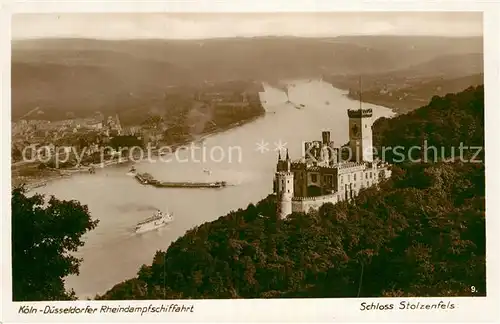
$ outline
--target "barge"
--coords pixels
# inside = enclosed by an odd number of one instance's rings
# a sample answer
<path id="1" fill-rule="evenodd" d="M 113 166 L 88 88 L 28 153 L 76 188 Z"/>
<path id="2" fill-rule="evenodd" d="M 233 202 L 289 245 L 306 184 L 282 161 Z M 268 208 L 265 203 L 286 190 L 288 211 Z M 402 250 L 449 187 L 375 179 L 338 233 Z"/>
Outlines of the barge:
<path id="1" fill-rule="evenodd" d="M 134 176 L 141 184 L 145 185 L 149 185 L 160 188 L 222 188 L 227 186 L 227 183 L 225 181 L 207 182 L 166 182 L 157 180 L 153 178 L 151 174 L 147 173 L 139 173 Z"/>

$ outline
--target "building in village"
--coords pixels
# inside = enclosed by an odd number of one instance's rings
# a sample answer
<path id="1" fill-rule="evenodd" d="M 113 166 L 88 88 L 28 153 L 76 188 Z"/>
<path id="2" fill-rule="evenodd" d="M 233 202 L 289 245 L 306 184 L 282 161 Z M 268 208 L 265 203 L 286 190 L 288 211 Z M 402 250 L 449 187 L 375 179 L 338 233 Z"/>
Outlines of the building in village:
<path id="1" fill-rule="evenodd" d="M 322 205 L 326 203 L 336 203 L 340 201 L 349 201 L 358 194 L 360 190 L 377 184 L 391 175 L 388 164 L 373 157 L 372 130 L 372 109 L 359 109 L 355 110 L 348 110 L 349 124 L 349 142 L 350 160 L 342 161 L 339 149 L 334 147 L 334 143 L 330 138 L 330 132 L 326 131 L 322 132 L 322 141 L 305 142 L 304 147 L 305 154 L 301 159 L 292 161 L 287 151 L 285 159 L 279 154 L 274 181 L 274 192 L 277 197 L 277 204 L 278 214 L 282 219 L 293 212 L 307 212 L 318 209 Z"/>
<path id="2" fill-rule="evenodd" d="M 118 116 L 118 114 L 117 113 L 114 119 L 112 116 L 108 116 L 107 120 L 106 121 L 106 132 L 107 136 L 120 136 L 122 133 L 122 128 L 120 120 Z"/>

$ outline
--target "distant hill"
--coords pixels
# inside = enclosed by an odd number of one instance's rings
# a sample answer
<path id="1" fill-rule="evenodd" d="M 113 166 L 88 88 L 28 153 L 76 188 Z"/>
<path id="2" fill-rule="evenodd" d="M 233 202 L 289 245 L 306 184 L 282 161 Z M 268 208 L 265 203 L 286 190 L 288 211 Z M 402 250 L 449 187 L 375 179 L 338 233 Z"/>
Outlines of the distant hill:
<path id="1" fill-rule="evenodd" d="M 362 100 L 368 102 L 392 108 L 397 113 L 405 113 L 420 107 L 436 95 L 440 96 L 449 93 L 459 92 L 471 86 L 476 86 L 484 83 L 484 70 L 483 55 L 479 53 L 469 53 L 438 56 L 430 60 L 399 69 L 380 73 L 370 73 L 359 75 L 331 75 L 324 78 L 335 86 L 349 91 L 349 97 L 359 100 L 360 81 L 361 77 Z"/>
<path id="2" fill-rule="evenodd" d="M 467 54 L 443 55 L 426 62 L 420 63 L 398 71 L 393 74 L 398 75 L 401 77 L 406 76 L 410 76 L 414 78 L 420 78 L 441 76 L 449 79 L 451 78 L 460 77 L 484 72 L 483 53 L 471 53 Z"/>
<path id="3" fill-rule="evenodd" d="M 146 111 L 152 106 L 161 105 L 161 100 L 179 85 L 202 85 L 206 82 L 221 82 L 235 80 L 276 81 L 287 78 L 316 77 L 323 75 L 343 75 L 376 74 L 411 67 L 447 55 L 482 54 L 482 38 L 388 37 L 375 37 L 306 38 L 280 37 L 241 38 L 198 40 L 131 40 L 117 41 L 82 39 L 49 39 L 18 41 L 12 42 L 12 118 L 16 119 L 39 106 L 45 118 L 63 118 L 66 111 L 84 114 L 96 110 L 118 112 L 143 107 Z"/>
<path id="4" fill-rule="evenodd" d="M 460 157 L 459 148 L 461 144 L 466 147 L 462 156 L 474 155 L 477 150 L 472 147 L 483 148 L 475 159 L 479 160 L 484 157 L 484 85 L 475 87 L 470 87 L 456 94 L 449 93 L 444 96 L 434 96 L 427 105 L 396 118 L 380 118 L 374 124 L 374 146 L 382 153 L 382 147 L 394 147 L 399 146 L 415 159 L 421 158 L 422 150 L 414 150 L 409 153 L 410 148 L 423 146 L 423 141 L 427 141 L 427 147 L 434 147 L 439 148 L 437 152 L 429 151 L 430 160 L 434 160 L 433 155 L 438 154 L 440 159 Z M 399 158 L 397 152 L 391 150 L 383 158 L 387 161 L 394 164 Z"/>
<path id="5" fill-rule="evenodd" d="M 371 88 L 370 90 L 364 90 L 362 94 L 362 100 L 364 101 L 391 108 L 398 114 L 403 114 L 418 108 L 427 102 L 434 96 L 442 96 L 448 93 L 454 93 L 459 92 L 471 86 L 476 86 L 484 84 L 484 74 L 477 74 L 454 78 L 434 77 L 428 77 L 424 79 L 420 79 L 416 78 L 409 81 L 400 81 L 400 83 L 393 81 L 392 85 Z M 355 91 L 348 95 L 352 98 L 359 99 L 359 94 Z"/>
<path id="6" fill-rule="evenodd" d="M 144 106 L 148 108 L 156 101 L 163 98 L 172 75 L 176 75 L 177 80 L 181 81 L 187 73 L 182 69 L 164 62 L 137 59 L 114 53 L 104 53 L 108 59 L 103 59 L 103 53 L 89 51 L 81 54 L 87 62 L 52 62 L 48 63 L 22 62 L 14 62 L 12 68 L 12 95 L 13 119 L 36 107 L 40 107 L 43 111 L 55 111 L 63 114 L 69 111 L 89 113 L 96 110 L 109 111 L 122 111 L 134 106 Z"/>

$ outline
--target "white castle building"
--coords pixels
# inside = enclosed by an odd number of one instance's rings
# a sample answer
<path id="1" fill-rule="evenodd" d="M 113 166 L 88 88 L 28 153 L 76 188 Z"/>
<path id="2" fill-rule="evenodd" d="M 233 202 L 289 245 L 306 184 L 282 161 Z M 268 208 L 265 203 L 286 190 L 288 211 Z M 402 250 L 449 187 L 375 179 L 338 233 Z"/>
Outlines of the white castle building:
<path id="1" fill-rule="evenodd" d="M 348 110 L 349 124 L 349 149 L 351 158 L 347 162 L 342 161 L 339 148 L 334 148 L 334 142 L 330 140 L 330 132 L 326 131 L 322 132 L 322 140 L 304 143 L 305 154 L 300 160 L 292 161 L 287 152 L 284 160 L 279 154 L 274 183 L 274 192 L 277 198 L 277 213 L 282 219 L 293 212 L 307 212 L 318 209 L 322 205 L 326 203 L 335 203 L 345 200 L 349 201 L 358 194 L 360 190 L 377 184 L 391 175 L 388 164 L 382 161 L 373 158 L 372 127 L 372 109 L 360 109 L 356 110 Z"/>

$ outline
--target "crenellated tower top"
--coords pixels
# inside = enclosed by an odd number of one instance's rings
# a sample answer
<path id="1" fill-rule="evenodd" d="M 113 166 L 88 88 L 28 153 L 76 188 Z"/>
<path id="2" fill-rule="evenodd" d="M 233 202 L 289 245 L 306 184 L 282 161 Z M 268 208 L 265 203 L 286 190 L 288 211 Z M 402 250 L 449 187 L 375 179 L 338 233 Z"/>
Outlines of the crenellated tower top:
<path id="1" fill-rule="evenodd" d="M 348 109 L 348 117 L 351 118 L 357 118 L 368 117 L 372 117 L 373 113 L 372 109 L 370 108 L 366 109 Z"/>

